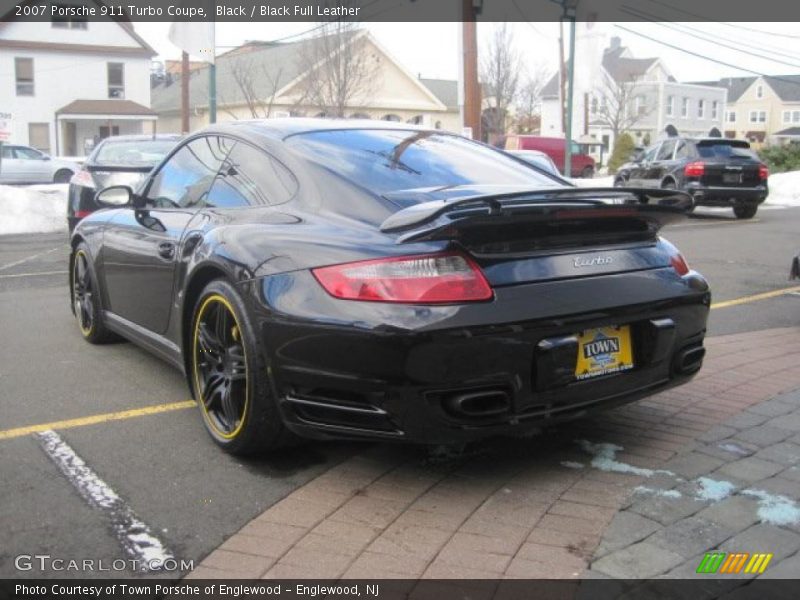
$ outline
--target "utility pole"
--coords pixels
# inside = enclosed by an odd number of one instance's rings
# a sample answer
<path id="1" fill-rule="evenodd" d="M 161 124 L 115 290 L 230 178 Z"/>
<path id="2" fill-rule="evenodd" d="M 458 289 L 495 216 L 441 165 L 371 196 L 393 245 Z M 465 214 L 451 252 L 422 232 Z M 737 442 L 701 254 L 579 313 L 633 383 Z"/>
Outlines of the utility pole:
<path id="1" fill-rule="evenodd" d="M 462 35 L 463 39 L 462 54 L 464 85 L 464 126 L 471 128 L 473 139 L 481 139 L 481 92 L 478 79 L 477 34 L 476 19 L 481 10 L 482 0 L 462 0 Z"/>
<path id="2" fill-rule="evenodd" d="M 579 0 L 550 0 L 562 7 L 561 27 L 563 32 L 563 24 L 566 20 L 570 25 L 570 33 L 569 52 L 567 69 L 566 112 L 564 123 L 565 139 L 565 156 L 564 173 L 565 177 L 571 177 L 572 155 L 572 131 L 574 84 L 574 68 L 576 25 L 576 8 Z M 562 41 L 559 47 L 563 47 Z"/>
<path id="3" fill-rule="evenodd" d="M 190 131 L 189 100 L 189 84 L 190 72 L 189 55 L 186 51 L 182 52 L 181 71 L 181 128 L 184 135 Z"/>

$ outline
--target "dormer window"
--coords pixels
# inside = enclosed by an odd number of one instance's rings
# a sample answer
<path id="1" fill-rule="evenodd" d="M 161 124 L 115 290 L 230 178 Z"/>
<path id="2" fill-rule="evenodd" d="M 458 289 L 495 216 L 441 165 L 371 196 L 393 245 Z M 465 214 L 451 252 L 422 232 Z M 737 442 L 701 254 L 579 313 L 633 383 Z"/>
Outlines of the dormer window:
<path id="1" fill-rule="evenodd" d="M 759 99 L 763 98 L 764 94 L 763 87 L 763 85 L 758 85 L 756 89 L 756 97 Z"/>
<path id="2" fill-rule="evenodd" d="M 88 20 L 84 17 L 73 16 L 65 17 L 61 17 L 55 16 L 51 22 L 52 28 L 67 29 L 79 29 L 84 30 L 88 29 Z M 56 8 L 66 9 L 71 8 L 75 8 L 68 5 L 56 5 Z M 56 10 L 56 14 L 61 11 Z"/>

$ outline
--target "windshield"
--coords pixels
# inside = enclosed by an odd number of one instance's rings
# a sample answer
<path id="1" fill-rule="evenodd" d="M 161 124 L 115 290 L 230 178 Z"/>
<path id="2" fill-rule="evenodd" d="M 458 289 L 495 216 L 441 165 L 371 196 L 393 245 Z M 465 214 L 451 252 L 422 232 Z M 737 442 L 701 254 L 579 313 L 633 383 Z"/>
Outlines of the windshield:
<path id="1" fill-rule="evenodd" d="M 734 158 L 757 159 L 756 155 L 748 146 L 741 143 L 735 145 L 731 143 L 718 142 L 712 143 L 702 143 L 697 145 L 697 150 L 700 156 L 704 158 Z"/>
<path id="2" fill-rule="evenodd" d="M 178 140 L 129 140 L 127 141 L 110 141 L 103 144 L 94 158 L 93 162 L 98 165 L 156 166 L 162 159 L 176 144 Z"/>
<path id="3" fill-rule="evenodd" d="M 478 184 L 522 185 L 534 188 L 547 188 L 559 185 L 554 179 L 527 167 L 501 152 L 453 135 L 424 131 L 361 129 L 311 132 L 292 136 L 286 141 L 305 157 L 378 194 L 410 189 Z"/>

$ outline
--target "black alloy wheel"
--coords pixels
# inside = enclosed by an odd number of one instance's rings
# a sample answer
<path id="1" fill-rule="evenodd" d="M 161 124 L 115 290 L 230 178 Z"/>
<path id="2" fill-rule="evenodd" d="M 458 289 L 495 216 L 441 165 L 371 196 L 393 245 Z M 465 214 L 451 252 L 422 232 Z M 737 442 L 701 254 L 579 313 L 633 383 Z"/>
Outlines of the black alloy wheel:
<path id="1" fill-rule="evenodd" d="M 80 331 L 84 338 L 91 343 L 98 344 L 113 340 L 115 336 L 106 328 L 102 318 L 100 300 L 91 258 L 87 246 L 82 243 L 76 249 L 72 258 L 71 292 L 72 298 L 72 309 L 77 319 Z"/>

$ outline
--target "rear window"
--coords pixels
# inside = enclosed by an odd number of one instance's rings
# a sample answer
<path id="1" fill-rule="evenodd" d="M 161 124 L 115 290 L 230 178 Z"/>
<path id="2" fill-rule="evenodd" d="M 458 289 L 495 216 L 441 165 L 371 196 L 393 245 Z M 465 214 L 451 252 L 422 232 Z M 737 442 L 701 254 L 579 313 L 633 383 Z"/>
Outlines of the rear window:
<path id="1" fill-rule="evenodd" d="M 93 160 L 93 164 L 112 166 L 155 166 L 174 148 L 179 140 L 129 140 L 123 141 L 106 142 L 101 146 Z"/>
<path id="2" fill-rule="evenodd" d="M 703 142 L 697 144 L 697 150 L 699 155 L 703 158 L 732 158 L 757 159 L 757 155 L 750 148 L 746 142 L 727 142 L 722 141 L 718 142 Z"/>
<path id="3" fill-rule="evenodd" d="M 424 131 L 363 129 L 353 130 L 321 131 L 294 135 L 287 139 L 287 143 L 307 158 L 378 194 L 420 188 L 480 184 L 528 185 L 534 188 L 549 188 L 557 185 L 554 179 L 527 167 L 501 152 L 453 135 Z"/>

